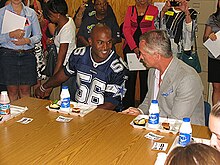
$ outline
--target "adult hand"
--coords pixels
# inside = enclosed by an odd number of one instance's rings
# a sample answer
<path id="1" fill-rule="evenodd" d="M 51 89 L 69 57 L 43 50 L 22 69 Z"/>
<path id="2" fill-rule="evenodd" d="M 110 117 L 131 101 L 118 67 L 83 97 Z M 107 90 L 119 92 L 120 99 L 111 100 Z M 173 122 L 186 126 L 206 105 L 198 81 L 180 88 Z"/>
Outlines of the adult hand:
<path id="1" fill-rule="evenodd" d="M 164 13 L 168 11 L 168 9 L 172 8 L 171 7 L 170 0 L 167 0 L 165 3 L 165 4 L 162 9 L 162 13 L 163 11 Z"/>
<path id="2" fill-rule="evenodd" d="M 134 52 L 137 56 L 138 58 L 139 56 L 139 48 L 137 46 L 134 50 Z"/>
<path id="3" fill-rule="evenodd" d="M 82 16 L 85 10 L 88 5 L 87 3 L 83 2 L 80 7 L 79 10 L 79 14 L 81 14 L 81 16 Z"/>
<path id="4" fill-rule="evenodd" d="M 121 112 L 121 113 L 125 114 L 134 115 L 136 116 L 140 114 L 140 110 L 139 112 L 138 108 L 130 107 L 129 108 Z"/>
<path id="5" fill-rule="evenodd" d="M 188 7 L 189 9 L 188 4 L 186 0 L 179 0 L 180 5 L 174 8 L 177 9 L 178 9 L 186 13 L 188 12 Z"/>
<path id="6" fill-rule="evenodd" d="M 217 39 L 217 35 L 216 37 L 215 33 L 212 32 L 209 36 L 209 38 L 213 41 L 215 41 Z"/>
<path id="7" fill-rule="evenodd" d="M 35 97 L 40 98 L 44 98 L 45 96 L 45 92 L 44 92 L 39 88 L 41 87 L 37 87 L 35 90 Z"/>
<path id="8" fill-rule="evenodd" d="M 21 29 L 17 29 L 11 32 L 9 32 L 9 37 L 12 38 L 20 39 L 24 37 L 25 33 L 25 31 Z"/>
<path id="9" fill-rule="evenodd" d="M 22 39 L 18 39 L 11 41 L 16 45 L 18 46 L 23 45 L 31 43 L 30 42 L 28 38 L 20 38 Z"/>

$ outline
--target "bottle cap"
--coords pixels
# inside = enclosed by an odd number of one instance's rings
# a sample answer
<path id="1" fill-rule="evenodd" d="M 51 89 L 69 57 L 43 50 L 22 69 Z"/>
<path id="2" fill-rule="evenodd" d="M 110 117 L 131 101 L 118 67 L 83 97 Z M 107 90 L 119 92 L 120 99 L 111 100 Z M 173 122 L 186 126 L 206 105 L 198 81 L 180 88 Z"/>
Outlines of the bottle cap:
<path id="1" fill-rule="evenodd" d="M 68 89 L 68 86 L 62 86 L 62 89 Z"/>
<path id="2" fill-rule="evenodd" d="M 7 95 L 7 91 L 1 91 L 1 95 Z"/>
<path id="3" fill-rule="evenodd" d="M 183 122 L 190 122 L 190 118 L 183 118 Z"/>
<path id="4" fill-rule="evenodd" d="M 156 100 L 152 100 L 151 103 L 157 104 L 159 102 Z"/>

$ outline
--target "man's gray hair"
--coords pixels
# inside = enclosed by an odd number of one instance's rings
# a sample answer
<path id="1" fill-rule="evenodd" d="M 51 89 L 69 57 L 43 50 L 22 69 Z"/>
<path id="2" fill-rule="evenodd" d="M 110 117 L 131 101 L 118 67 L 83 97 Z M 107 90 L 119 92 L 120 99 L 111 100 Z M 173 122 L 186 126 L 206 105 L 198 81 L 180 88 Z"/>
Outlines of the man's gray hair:
<path id="1" fill-rule="evenodd" d="M 166 31 L 162 30 L 151 30 L 141 35 L 140 40 L 140 41 L 142 40 L 146 41 L 146 46 L 145 50 L 149 53 L 151 54 L 156 53 L 158 53 L 167 58 L 172 56 L 171 43 Z"/>

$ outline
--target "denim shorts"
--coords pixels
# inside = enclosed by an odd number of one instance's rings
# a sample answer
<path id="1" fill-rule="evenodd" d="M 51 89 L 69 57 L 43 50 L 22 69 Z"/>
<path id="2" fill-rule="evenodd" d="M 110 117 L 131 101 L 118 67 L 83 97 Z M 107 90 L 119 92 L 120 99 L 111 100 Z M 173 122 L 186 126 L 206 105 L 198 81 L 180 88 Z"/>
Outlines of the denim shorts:
<path id="1" fill-rule="evenodd" d="M 30 51 L 19 52 L 11 49 L 1 48 L 0 49 L 0 84 L 9 85 L 17 85 L 15 86 L 22 85 L 32 85 L 36 84 L 37 79 L 36 60 L 34 53 Z"/>

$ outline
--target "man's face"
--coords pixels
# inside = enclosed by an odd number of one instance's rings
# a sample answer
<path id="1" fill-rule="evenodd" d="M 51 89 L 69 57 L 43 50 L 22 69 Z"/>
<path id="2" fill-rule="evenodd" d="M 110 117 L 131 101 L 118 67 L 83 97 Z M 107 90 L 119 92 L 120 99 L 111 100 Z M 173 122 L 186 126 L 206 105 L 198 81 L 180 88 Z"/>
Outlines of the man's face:
<path id="1" fill-rule="evenodd" d="M 112 41 L 111 32 L 107 30 L 102 30 L 101 28 L 101 30 L 97 32 L 97 34 L 90 38 L 89 41 L 92 48 L 92 54 L 93 58 L 96 62 L 100 62 L 103 61 L 108 58 L 109 54 L 111 53 L 112 45 Z"/>
<path id="2" fill-rule="evenodd" d="M 209 120 L 209 128 L 212 133 L 211 140 L 211 146 L 212 146 L 219 150 L 220 152 L 220 117 L 216 117 L 212 115 L 210 115 Z"/>
<path id="3" fill-rule="evenodd" d="M 107 0 L 96 0 L 95 5 L 94 3 L 95 9 L 97 14 L 104 15 L 107 13 L 107 6 L 108 4 Z"/>
<path id="4" fill-rule="evenodd" d="M 150 67 L 154 67 L 156 62 L 155 59 L 156 55 L 152 54 L 154 55 L 148 53 L 146 50 L 146 43 L 144 40 L 140 41 L 139 45 L 140 57 L 140 58 L 145 65 L 145 66 Z"/>

